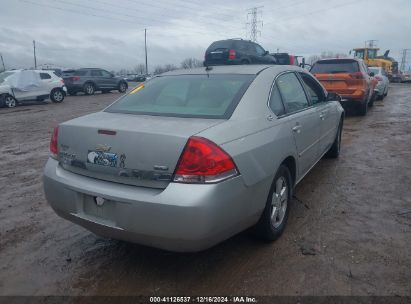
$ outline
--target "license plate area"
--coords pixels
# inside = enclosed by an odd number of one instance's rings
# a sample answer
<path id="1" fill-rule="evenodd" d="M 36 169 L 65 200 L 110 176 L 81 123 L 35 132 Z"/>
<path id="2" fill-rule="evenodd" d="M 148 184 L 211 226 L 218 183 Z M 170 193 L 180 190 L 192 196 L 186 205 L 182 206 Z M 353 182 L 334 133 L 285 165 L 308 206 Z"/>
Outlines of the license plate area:
<path id="1" fill-rule="evenodd" d="M 87 195 L 84 195 L 83 206 L 83 211 L 85 215 L 104 220 L 109 222 L 113 224 L 115 223 L 115 211 L 116 203 L 110 200 L 99 198 L 98 203 L 96 201 L 96 197 L 91 196 Z"/>

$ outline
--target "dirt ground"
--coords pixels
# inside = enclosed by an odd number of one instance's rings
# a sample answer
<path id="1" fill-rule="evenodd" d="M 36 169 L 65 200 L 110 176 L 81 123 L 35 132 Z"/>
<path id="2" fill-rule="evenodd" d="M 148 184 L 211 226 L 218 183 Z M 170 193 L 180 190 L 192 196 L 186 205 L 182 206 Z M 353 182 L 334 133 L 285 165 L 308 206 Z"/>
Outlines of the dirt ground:
<path id="1" fill-rule="evenodd" d="M 20 106 L 14 109 L 0 109 L 0 295 L 265 295 L 411 295 L 411 85 L 397 84 L 390 87 L 389 96 L 382 102 L 377 102 L 365 118 L 348 114 L 344 127 L 341 157 L 337 160 L 323 159 L 297 187 L 287 228 L 283 236 L 275 243 L 263 244 L 255 240 L 247 233 L 242 233 L 207 251 L 193 254 L 177 254 L 117 241 L 102 239 L 83 229 L 58 217 L 45 201 L 42 185 L 42 169 L 48 157 L 49 141 L 52 129 L 58 123 L 101 109 L 121 95 L 116 93 L 69 97 L 61 104 L 41 104 Z"/>

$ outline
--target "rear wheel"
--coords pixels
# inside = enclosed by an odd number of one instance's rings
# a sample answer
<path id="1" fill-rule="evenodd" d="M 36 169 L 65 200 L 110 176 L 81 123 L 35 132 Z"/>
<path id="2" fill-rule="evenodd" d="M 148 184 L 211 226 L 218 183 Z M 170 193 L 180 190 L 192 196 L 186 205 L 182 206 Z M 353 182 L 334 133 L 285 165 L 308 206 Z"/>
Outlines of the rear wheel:
<path id="1" fill-rule="evenodd" d="M 86 83 L 84 86 L 84 93 L 87 95 L 94 95 L 95 91 L 95 88 L 93 84 L 91 83 Z"/>
<path id="2" fill-rule="evenodd" d="M 265 208 L 261 217 L 255 228 L 256 230 L 257 237 L 267 241 L 273 241 L 280 237 L 285 228 L 289 212 L 289 206 L 291 201 L 292 189 L 291 175 L 287 166 L 281 165 L 277 172 L 269 192 Z"/>
<path id="3" fill-rule="evenodd" d="M 6 107 L 11 108 L 12 108 L 16 107 L 17 103 L 16 99 L 12 96 L 7 94 L 2 96 L 1 95 L 2 102 L 0 103 Z"/>
<path id="4" fill-rule="evenodd" d="M 335 140 L 333 144 L 327 153 L 327 157 L 334 158 L 338 158 L 339 154 L 340 154 L 341 140 L 342 131 L 343 121 L 341 120 L 339 124 L 338 129 Z"/>
<path id="5" fill-rule="evenodd" d="M 377 95 L 375 92 L 372 96 L 370 101 L 368 105 L 370 106 L 368 107 L 373 107 L 374 103 L 375 99 L 376 101 Z"/>
<path id="6" fill-rule="evenodd" d="M 64 92 L 60 89 L 53 89 L 50 94 L 50 99 L 55 103 L 61 103 L 64 99 Z"/>
<path id="7" fill-rule="evenodd" d="M 368 109 L 368 96 L 367 96 L 364 101 L 363 101 L 360 103 L 358 111 L 359 115 L 364 116 L 366 116 Z"/>

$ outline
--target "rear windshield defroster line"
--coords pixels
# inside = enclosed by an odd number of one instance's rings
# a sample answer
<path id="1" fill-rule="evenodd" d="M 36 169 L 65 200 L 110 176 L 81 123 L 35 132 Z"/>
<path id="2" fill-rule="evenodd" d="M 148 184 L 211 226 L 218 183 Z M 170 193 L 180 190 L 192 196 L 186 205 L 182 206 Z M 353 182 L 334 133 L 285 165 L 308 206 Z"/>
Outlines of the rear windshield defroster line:
<path id="1" fill-rule="evenodd" d="M 256 76 L 247 74 L 227 74 L 209 75 L 205 74 L 197 75 L 190 74 L 190 75 L 159 76 L 145 83 L 138 89 L 132 91 L 107 108 L 105 112 L 130 114 L 172 117 L 216 119 L 229 119 L 236 108 L 242 97 Z"/>

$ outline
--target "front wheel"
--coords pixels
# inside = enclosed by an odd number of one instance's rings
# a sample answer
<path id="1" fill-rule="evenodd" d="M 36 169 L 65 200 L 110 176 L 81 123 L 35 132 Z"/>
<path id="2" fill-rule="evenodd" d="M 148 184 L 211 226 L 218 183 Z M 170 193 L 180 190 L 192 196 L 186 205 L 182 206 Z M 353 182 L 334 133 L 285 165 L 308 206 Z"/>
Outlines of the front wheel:
<path id="1" fill-rule="evenodd" d="M 281 165 L 278 170 L 271 186 L 264 211 L 259 221 L 256 226 L 256 231 L 257 237 L 267 241 L 273 241 L 279 238 L 284 231 L 288 218 L 289 210 L 292 194 L 292 181 L 290 172 L 286 165 Z"/>
<path id="2" fill-rule="evenodd" d="M 127 84 L 123 82 L 122 81 L 119 85 L 118 91 L 121 93 L 122 93 L 126 92 L 127 88 Z"/>
<path id="3" fill-rule="evenodd" d="M 366 116 L 366 115 L 368 111 L 368 103 L 366 98 L 364 101 L 360 103 L 358 113 L 362 116 Z"/>
<path id="4" fill-rule="evenodd" d="M 50 99 L 55 103 L 59 103 L 63 102 L 64 98 L 64 94 L 62 90 L 60 89 L 53 89 L 50 94 Z"/>
<path id="5" fill-rule="evenodd" d="M 12 108 L 16 107 L 17 103 L 16 99 L 13 96 L 9 95 L 2 95 L 4 96 L 0 96 L 0 97 L 2 100 L 1 104 L 5 106 L 5 107 Z"/>

